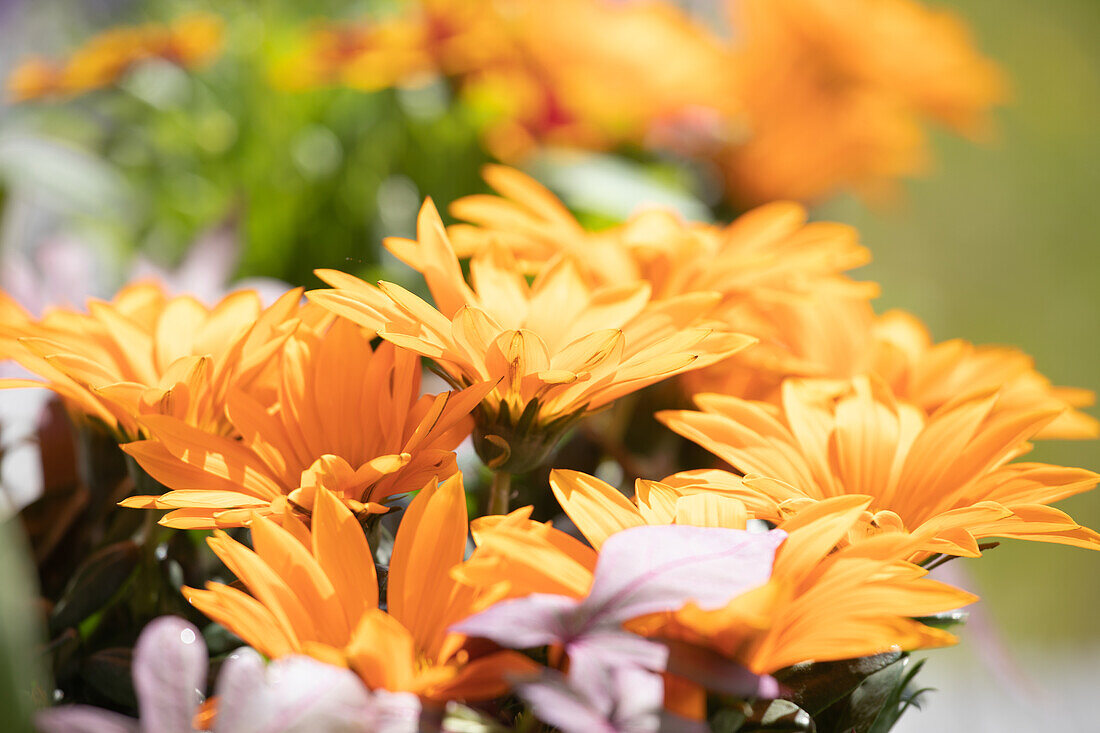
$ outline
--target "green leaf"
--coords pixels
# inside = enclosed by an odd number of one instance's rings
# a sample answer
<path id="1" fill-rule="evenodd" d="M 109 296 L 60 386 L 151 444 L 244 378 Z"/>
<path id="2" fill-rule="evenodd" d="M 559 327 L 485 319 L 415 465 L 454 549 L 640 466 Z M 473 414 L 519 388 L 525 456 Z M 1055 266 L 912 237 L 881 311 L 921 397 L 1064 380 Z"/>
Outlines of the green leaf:
<path id="1" fill-rule="evenodd" d="M 745 710 L 731 708 L 727 708 L 719 711 L 711 717 L 709 722 L 712 733 L 738 733 L 742 731 L 747 719 L 747 715 Z"/>
<path id="2" fill-rule="evenodd" d="M 772 733 L 817 733 L 817 727 L 811 714 L 789 700 L 759 700 L 752 702 L 722 697 L 725 707 L 712 714 L 709 723 L 714 733 L 751 733 L 757 731 L 768 731 Z"/>
<path id="3" fill-rule="evenodd" d="M 114 703 L 130 708 L 136 708 L 138 704 L 132 681 L 132 649 L 124 647 L 112 647 L 95 652 L 82 661 L 79 675 L 88 686 Z"/>
<path id="4" fill-rule="evenodd" d="M 116 508 L 114 503 L 125 497 L 117 495 L 122 481 L 127 476 L 126 455 L 118 446 L 119 437 L 113 429 L 96 420 L 87 420 L 76 425 L 76 452 L 78 473 L 91 492 L 92 514 L 83 521 L 100 522 L 106 513 Z"/>
<path id="5" fill-rule="evenodd" d="M 962 610 L 955 610 L 928 616 L 916 617 L 914 620 L 931 627 L 945 630 L 957 626 L 965 624 L 969 616 L 969 612 Z"/>
<path id="6" fill-rule="evenodd" d="M 48 659 L 55 681 L 73 674 L 77 664 L 81 646 L 81 636 L 75 628 L 68 628 L 47 644 L 43 650 L 43 658 Z"/>
<path id="7" fill-rule="evenodd" d="M 897 689 L 904 687 L 903 674 L 908 658 L 904 658 L 881 669 L 868 677 L 854 689 L 850 695 L 838 705 L 840 714 L 835 730 L 856 733 L 867 733 Z"/>
<path id="8" fill-rule="evenodd" d="M 851 693 L 862 682 L 870 676 L 898 661 L 902 656 L 901 652 L 888 652 L 877 655 L 848 660 L 798 664 L 776 674 L 776 679 L 791 692 L 785 696 L 815 717 L 820 713 Z"/>
<path id="9" fill-rule="evenodd" d="M 0 703 L 0 730 L 22 733 L 31 731 L 31 714 L 36 706 L 34 696 L 39 696 L 38 704 L 42 704 L 46 688 L 45 675 L 41 665 L 41 657 L 36 648 L 44 638 L 35 601 L 38 595 L 23 539 L 20 535 L 18 523 L 3 520 L 0 524 L 0 565 L 3 569 L 3 582 L 0 586 Z"/>
<path id="10" fill-rule="evenodd" d="M 104 547 L 89 557 L 78 567 L 57 604 L 50 619 L 50 627 L 54 634 L 65 628 L 75 626 L 106 606 L 132 575 L 140 560 L 141 553 L 137 543 L 127 540 Z"/>
<path id="11" fill-rule="evenodd" d="M 903 674 L 886 700 L 879 713 L 866 733 L 888 733 L 910 706 L 919 707 L 918 698 L 924 693 L 932 690 L 932 688 L 924 688 L 914 689 L 913 684 L 916 675 L 926 662 L 922 659 L 912 664 Z M 903 662 L 910 662 L 909 657 Z"/>
<path id="12" fill-rule="evenodd" d="M 868 676 L 846 695 L 829 707 L 815 715 L 815 721 L 820 733 L 887 733 L 907 708 L 914 703 L 916 697 L 922 691 L 912 691 L 909 686 L 922 663 L 912 664 L 909 655 L 902 656 Z"/>
<path id="13" fill-rule="evenodd" d="M 739 733 L 749 733 L 749 731 L 771 731 L 771 733 L 817 733 L 817 728 L 811 715 L 800 707 L 789 700 L 763 700 L 752 706 L 747 712 L 745 722 L 739 729 Z"/>

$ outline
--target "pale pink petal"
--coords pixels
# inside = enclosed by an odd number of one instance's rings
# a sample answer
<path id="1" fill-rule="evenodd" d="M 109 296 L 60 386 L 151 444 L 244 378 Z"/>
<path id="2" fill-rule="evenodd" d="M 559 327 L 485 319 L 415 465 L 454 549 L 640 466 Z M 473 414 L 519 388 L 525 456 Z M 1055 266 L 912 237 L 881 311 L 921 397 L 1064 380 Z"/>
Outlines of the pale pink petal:
<path id="1" fill-rule="evenodd" d="M 581 602 L 568 597 L 550 594 L 532 594 L 525 597 L 501 602 L 452 626 L 451 630 L 467 635 L 490 639 L 503 646 L 516 649 L 528 649 L 555 643 L 564 643 L 573 637 L 569 621 Z"/>
<path id="2" fill-rule="evenodd" d="M 739 697 L 746 697 L 772 699 L 780 694 L 779 683 L 769 675 L 757 675 L 744 667 L 710 650 L 691 645 L 674 642 L 669 644 L 669 659 L 667 667 L 668 672 L 693 681 L 711 690 Z"/>
<path id="3" fill-rule="evenodd" d="M 530 705 L 534 713 L 539 719 L 556 727 L 564 733 L 616 733 L 616 729 L 608 718 L 609 706 L 595 704 L 575 688 L 560 674 L 547 670 L 538 679 L 514 683 L 514 687 L 519 696 Z"/>
<path id="4" fill-rule="evenodd" d="M 221 674 L 228 677 L 224 683 L 219 681 L 218 692 L 221 702 L 219 709 L 231 714 L 225 717 L 220 713 L 215 720 L 215 733 L 306 733 L 318 730 L 353 733 L 367 733 L 379 730 L 395 733 L 416 730 L 415 724 L 419 717 L 419 701 L 414 698 L 385 698 L 377 701 L 354 673 L 344 668 L 328 665 L 308 657 L 285 657 L 265 666 L 254 651 L 246 649 L 237 652 L 226 664 Z M 374 724 L 376 720 L 385 721 L 389 728 Z M 413 720 L 413 727 L 400 726 Z"/>
<path id="5" fill-rule="evenodd" d="M 206 683 L 208 656 L 202 636 L 194 626 L 180 618 L 168 616 L 155 619 L 145 627 L 134 649 L 133 680 L 138 699 L 142 730 L 146 733 L 191 733 L 193 716 L 197 705 L 201 702 Z"/>
<path id="6" fill-rule="evenodd" d="M 370 715 L 370 732 L 375 733 L 418 733 L 420 725 L 421 702 L 415 694 L 406 692 L 391 692 L 379 689 L 373 692 Z"/>
<path id="7" fill-rule="evenodd" d="M 248 714 L 246 701 L 259 696 L 264 686 L 265 662 L 259 653 L 248 647 L 243 647 L 233 652 L 225 661 L 218 672 L 216 694 L 219 700 L 218 712 L 214 727 L 216 733 L 246 729 L 251 722 L 246 718 Z"/>
<path id="8" fill-rule="evenodd" d="M 139 729 L 138 721 L 114 712 L 83 705 L 72 705 L 41 710 L 35 716 L 35 728 L 42 733 L 137 733 Z"/>
<path id="9" fill-rule="evenodd" d="M 691 600 L 706 610 L 722 606 L 741 593 L 764 584 L 770 576 L 775 552 L 787 535 L 779 530 L 763 533 L 751 533 L 743 530 L 667 525 L 635 527 L 612 535 L 602 546 L 590 594 L 582 605 L 589 624 L 618 626 L 626 621 L 646 614 L 679 609 Z"/>

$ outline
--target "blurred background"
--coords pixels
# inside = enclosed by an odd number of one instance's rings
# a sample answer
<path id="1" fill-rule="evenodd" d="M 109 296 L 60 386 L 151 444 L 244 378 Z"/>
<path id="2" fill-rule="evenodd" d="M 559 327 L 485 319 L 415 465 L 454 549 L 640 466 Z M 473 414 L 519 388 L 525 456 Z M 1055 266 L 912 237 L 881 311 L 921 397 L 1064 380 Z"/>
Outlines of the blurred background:
<path id="1" fill-rule="evenodd" d="M 537 126 L 499 124 L 508 94 L 487 83 L 456 85 L 420 72 L 415 58 L 397 70 L 398 56 L 373 57 L 352 33 L 327 29 L 318 18 L 352 21 L 364 13 L 397 14 L 402 2 L 170 2 L 166 0 L 0 1 L 0 78 L 7 79 L 31 55 L 62 59 L 96 33 L 115 26 L 166 22 L 199 12 L 217 12 L 214 26 L 193 25 L 161 58 L 146 59 L 106 90 L 50 95 L 48 74 L 25 73 L 23 91 L 46 90 L 40 97 L 0 101 L 0 286 L 54 303 L 108 295 L 135 271 L 172 271 L 215 292 L 233 279 L 262 277 L 311 286 L 314 267 L 336 267 L 369 277 L 386 265 L 378 247 L 382 235 L 409 234 L 421 199 L 429 194 L 441 205 L 482 188 L 477 169 L 486 161 L 511 157 Z M 900 306 L 923 317 L 937 340 L 959 337 L 975 342 L 1012 344 L 1028 352 L 1053 383 L 1100 390 L 1100 233 L 1100 43 L 1100 5 L 1094 0 L 952 0 L 936 4 L 952 8 L 969 23 L 978 48 L 1002 67 L 1010 86 L 1008 102 L 994 112 L 995 134 L 984 145 L 935 130 L 929 171 L 905 181 L 889 196 L 860 197 L 846 192 L 816 200 L 812 216 L 854 224 L 875 260 L 855 276 L 882 283 L 878 311 Z M 1098 555 L 1044 543 L 1004 543 L 978 563 L 961 560 L 948 565 L 952 580 L 982 595 L 983 601 L 959 648 L 932 654 L 922 680 L 935 688 L 922 712 L 904 718 L 899 730 L 1027 730 L 1056 721 L 1085 731 L 1100 709 L 1094 690 L 1100 653 Z M 712 168 L 669 155 L 647 153 L 628 138 L 615 157 L 605 152 L 563 152 L 562 146 L 517 158 L 595 224 L 619 220 L 642 202 L 663 203 L 698 218 L 726 218 L 740 209 L 716 192 Z M 1044 441 L 1032 453 L 1035 460 L 1100 470 L 1098 442 Z M 356 59 L 358 72 L 331 78 L 309 48 L 315 31 Z M 1059 505 L 1085 526 L 1100 527 L 1100 493 L 1092 492 Z M 715 2 L 682 3 L 710 22 L 722 15 Z M 104 50 L 90 62 L 109 76 L 116 61 Z"/>
<path id="2" fill-rule="evenodd" d="M 1034 355 L 1038 366 L 1054 383 L 1100 389 L 1100 212 L 1094 200 L 1100 183 L 1100 44 L 1100 4 L 1086 0 L 1058 0 L 1040 5 L 1019 0 L 953 0 L 951 4 L 970 22 L 981 48 L 1004 68 L 1012 83 L 1012 101 L 995 115 L 999 130 L 996 143 L 982 148 L 942 134 L 935 137 L 936 169 L 927 179 L 906 183 L 904 200 L 891 207 L 870 209 L 847 197 L 818 208 L 817 215 L 856 224 L 876 260 L 861 272 L 883 285 L 876 309 L 903 307 L 921 315 L 937 339 L 960 337 L 977 342 L 1011 343 Z M 899 731 L 1031 730 L 1058 721 L 1068 730 L 1090 730 L 1100 712 L 1100 702 L 1092 691 L 1100 677 L 1100 629 L 1095 622 L 1100 600 L 1100 557 L 1045 543 L 1007 543 L 988 553 L 980 563 L 960 561 L 975 592 L 1010 658 L 983 653 L 965 628 L 961 646 L 930 655 L 923 682 L 939 689 L 927 697 L 926 712 L 902 719 Z M 1100 469 L 1100 446 L 1095 441 L 1073 442 L 1046 441 L 1030 455 L 1042 461 Z M 1100 524 L 1100 496 L 1093 492 L 1067 500 L 1059 505 L 1087 527 Z"/>

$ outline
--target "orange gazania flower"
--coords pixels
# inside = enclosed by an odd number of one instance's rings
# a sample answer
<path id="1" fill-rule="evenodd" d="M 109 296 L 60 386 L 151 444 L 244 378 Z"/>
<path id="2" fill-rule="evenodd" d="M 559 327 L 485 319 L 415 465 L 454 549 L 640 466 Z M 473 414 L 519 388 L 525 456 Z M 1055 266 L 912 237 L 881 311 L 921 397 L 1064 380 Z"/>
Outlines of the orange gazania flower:
<path id="1" fill-rule="evenodd" d="M 463 635 L 447 631 L 453 624 L 499 600 L 503 588 L 476 589 L 451 579 L 450 570 L 462 562 L 467 538 L 466 503 L 460 474 L 437 486 L 434 481 L 421 490 L 409 506 L 398 531 L 390 561 L 384 612 L 378 608 L 379 593 L 374 560 L 358 519 L 327 490 L 317 494 L 311 531 L 290 515 L 281 526 L 257 514 L 250 524 L 254 547 L 252 551 L 220 531 L 207 541 L 214 551 L 248 588 L 249 593 L 211 581 L 205 591 L 184 587 L 183 592 L 197 608 L 270 658 L 302 653 L 354 670 L 370 688 L 411 692 L 431 700 L 488 699 L 506 691 L 504 676 L 534 669 L 534 663 L 516 652 L 502 651 L 474 657 Z"/>
<path id="2" fill-rule="evenodd" d="M 754 505 L 731 495 L 729 491 L 717 491 L 706 486 L 680 485 L 640 479 L 636 480 L 634 496 L 629 498 L 606 482 L 578 471 L 555 469 L 550 474 L 550 486 L 561 507 L 593 547 L 599 550 L 606 539 L 614 533 L 633 527 L 652 525 L 682 524 L 693 526 L 745 529 L 747 519 L 757 517 Z"/>
<path id="3" fill-rule="evenodd" d="M 601 284 L 646 282 L 657 300 L 699 291 L 718 292 L 722 299 L 714 314 L 731 329 L 760 338 L 760 343 L 711 368 L 688 375 L 688 391 L 719 391 L 760 398 L 770 395 L 785 376 L 847 376 L 861 369 L 870 348 L 873 313 L 868 301 L 878 293 L 877 284 L 850 280 L 843 272 L 870 262 L 870 253 L 860 245 L 854 228 L 833 222 L 807 222 L 807 212 L 799 203 L 777 202 L 758 207 L 724 227 L 685 222 L 668 210 L 647 210 L 633 216 L 622 225 L 588 233 L 557 198 L 535 180 L 518 171 L 500 166 L 485 166 L 483 177 L 500 195 L 473 195 L 454 201 L 451 213 L 471 223 L 452 226 L 448 231 L 460 256 L 472 256 L 496 246 L 508 247 L 528 272 L 564 252 L 575 258 L 589 280 Z"/>
<path id="4" fill-rule="evenodd" d="M 471 531 L 476 547 L 469 559 L 452 570 L 452 576 L 475 587 L 492 587 L 502 583 L 506 598 L 522 597 L 534 593 L 558 594 L 580 599 L 587 595 L 591 587 L 598 554 L 596 549 L 565 533 L 555 529 L 551 522 L 543 523 L 529 519 L 534 507 L 526 506 L 514 510 L 508 514 L 483 516 L 471 521 Z"/>
<path id="5" fill-rule="evenodd" d="M 90 39 L 63 63 L 37 58 L 26 61 L 13 71 L 7 82 L 8 92 L 13 101 L 23 101 L 35 98 L 78 94 L 112 84 L 139 62 L 154 58 L 160 58 L 187 68 L 201 66 L 214 57 L 220 49 L 222 41 L 222 20 L 218 16 L 204 13 L 195 13 L 180 17 L 168 25 L 151 24 L 139 26 L 113 28 Z"/>
<path id="6" fill-rule="evenodd" d="M 915 559 L 936 552 L 966 556 L 979 556 L 978 538 L 1013 537 L 1100 549 L 1100 536 L 1047 504 L 1095 487 L 1100 477 L 1089 470 L 1011 461 L 1029 450 L 1028 440 L 1061 414 L 1061 407 L 1045 405 L 1019 407 L 997 393 L 969 396 L 947 403 L 928 417 L 920 408 L 896 400 L 886 385 L 863 376 L 848 382 L 789 380 L 783 385 L 781 406 L 712 394 L 695 397 L 701 412 L 673 411 L 658 413 L 658 418 L 674 431 L 704 447 L 744 474 L 763 477 L 743 480 L 720 471 L 686 472 L 675 477 L 681 481 L 694 481 L 756 495 L 760 517 L 773 522 L 805 503 L 849 494 L 872 497 L 864 533 L 906 532 L 919 544 Z"/>
<path id="7" fill-rule="evenodd" d="M 1064 411 L 1035 435 L 1036 439 L 1088 439 L 1100 437 L 1098 420 L 1078 409 L 1094 404 L 1094 394 L 1086 389 L 1052 386 L 1049 380 L 1035 369 L 1032 357 L 1013 347 L 972 344 L 960 338 L 934 343 L 926 326 L 911 314 L 896 310 L 875 317 L 867 301 L 846 297 L 816 298 L 811 305 L 773 310 L 775 333 L 784 335 L 790 358 L 782 362 L 760 360 L 754 364 L 749 357 L 765 353 L 758 347 L 719 365 L 688 376 L 689 392 L 711 392 L 779 403 L 781 381 L 789 375 L 844 379 L 870 373 L 888 383 L 897 399 L 920 407 L 928 416 L 951 400 L 999 391 L 1002 403 L 1022 408 L 1050 406 Z"/>
<path id="8" fill-rule="evenodd" d="M 239 390 L 230 392 L 225 417 L 240 439 L 215 435 L 170 416 L 148 416 L 141 422 L 151 439 L 123 446 L 147 473 L 172 490 L 160 497 L 144 496 L 125 500 L 125 507 L 174 509 L 160 521 L 177 529 L 239 526 L 256 513 L 281 515 L 288 505 L 306 513 L 312 509 L 315 495 L 322 487 L 345 501 L 357 514 L 386 511 L 377 503 L 394 494 L 413 490 L 433 478 L 445 479 L 458 471 L 453 451 L 472 429 L 468 415 L 487 390 L 481 388 L 421 397 L 419 357 L 385 343 L 373 351 L 368 337 L 350 322 L 339 318 L 328 330 L 302 328 L 288 340 L 280 356 L 278 392 L 267 404 Z"/>
<path id="9" fill-rule="evenodd" d="M 634 632 L 711 647 L 757 673 L 775 672 L 800 662 L 851 659 L 890 651 L 940 647 L 956 643 L 953 634 L 921 624 L 913 618 L 949 611 L 976 601 L 976 596 L 925 577 L 927 571 L 900 558 L 897 545 L 888 536 L 834 550 L 861 518 L 868 502 L 862 497 L 838 497 L 818 503 L 781 524 L 789 537 L 777 552 L 770 582 L 736 598 L 721 610 L 705 611 L 692 603 L 670 614 L 640 619 L 629 625 Z"/>
<path id="10" fill-rule="evenodd" d="M 466 283 L 456 253 L 430 200 L 422 208 L 418 223 L 418 241 L 389 238 L 386 248 L 426 277 L 436 308 L 398 286 L 383 282 L 377 288 L 338 271 L 322 271 L 317 274 L 337 289 L 309 292 L 310 300 L 376 331 L 385 340 L 434 360 L 452 386 L 489 385 L 491 389 L 476 414 L 479 452 L 492 467 L 515 472 L 539 463 L 571 421 L 626 394 L 676 374 L 713 363 L 749 345 L 754 339 L 735 333 L 709 317 L 721 296 L 710 292 L 698 292 L 651 302 L 651 289 L 645 282 L 601 287 L 588 283 L 571 257 L 556 258 L 540 269 L 530 285 L 507 250 L 495 249 L 470 261 L 471 285 Z"/>
<path id="11" fill-rule="evenodd" d="M 898 536 L 882 536 L 857 548 L 841 547 L 851 529 L 862 519 L 869 497 L 837 497 L 816 504 L 779 524 L 789 537 L 778 550 L 770 582 L 733 600 L 727 608 L 705 614 L 690 604 L 678 613 L 647 617 L 628 623 L 628 628 L 646 635 L 661 635 L 715 647 L 758 673 L 770 673 L 799 662 L 856 658 L 897 648 L 912 649 L 953 644 L 953 636 L 910 619 L 960 607 L 976 600 L 972 595 L 923 577 L 926 571 L 903 560 L 908 543 Z M 526 519 L 529 508 L 503 517 L 487 517 L 474 523 L 478 549 L 454 574 L 477 585 L 505 578 L 511 582 L 513 596 L 549 592 L 581 598 L 587 593 L 597 554 L 562 532 Z M 738 499 L 706 491 L 683 490 L 657 482 L 638 481 L 639 499 L 632 501 L 604 482 L 576 471 L 553 471 L 551 484 L 565 511 L 597 551 L 611 534 L 637 526 L 670 524 L 743 529 L 752 514 Z M 689 698 L 673 701 L 679 709 L 690 709 Z M 674 685 L 674 692 L 687 695 L 688 690 Z M 698 629 L 690 635 L 683 629 Z"/>
<path id="12" fill-rule="evenodd" d="M 1001 402 L 1022 407 L 1049 404 L 1065 410 L 1034 437 L 1041 438 L 1083 439 L 1100 437 L 1100 422 L 1075 408 L 1093 405 L 1094 394 L 1088 390 L 1052 386 L 1047 378 L 1035 370 L 1033 359 L 1018 349 L 1002 346 L 974 345 L 959 338 L 934 344 L 926 327 L 915 316 L 895 310 L 884 314 L 874 323 L 874 371 L 888 383 L 898 397 L 917 405 L 930 415 L 949 401 L 999 389 Z"/>
<path id="13" fill-rule="evenodd" d="M 564 253 L 573 257 L 589 280 L 601 284 L 641 281 L 651 285 L 655 299 L 700 290 L 720 292 L 723 300 L 714 313 L 732 329 L 760 338 L 760 343 L 711 368 L 690 372 L 683 380 L 687 393 L 716 392 L 752 399 L 778 401 L 780 383 L 789 376 L 845 379 L 872 371 L 892 385 L 896 396 L 931 413 L 949 398 L 1002 387 L 1013 402 L 1081 407 L 1092 403 L 1092 392 L 1051 386 L 1024 354 L 1012 348 L 971 345 L 958 340 L 933 345 L 926 328 L 911 316 L 894 311 L 877 318 L 869 302 L 878 292 L 877 284 L 850 280 L 844 273 L 871 260 L 853 228 L 832 222 L 806 222 L 806 211 L 799 203 L 777 202 L 758 207 L 724 227 L 685 222 L 671 212 L 651 209 L 632 216 L 622 225 L 590 233 L 548 189 L 516 169 L 490 165 L 482 173 L 497 195 L 471 195 L 452 203 L 451 213 L 467 222 L 447 228 L 459 257 L 475 256 L 497 246 L 509 249 L 526 273 Z M 1088 438 L 1098 435 L 1096 420 L 1076 410 L 1068 410 L 1036 437 Z"/>
<path id="14" fill-rule="evenodd" d="M 1035 369 L 1033 359 L 1017 348 L 974 344 L 958 338 L 935 344 L 923 323 L 913 315 L 895 309 L 876 317 L 867 301 L 837 293 L 838 297 L 819 297 L 807 302 L 771 310 L 775 335 L 782 335 L 788 358 L 782 361 L 752 360 L 753 355 L 768 356 L 761 346 L 712 368 L 687 376 L 689 392 L 711 392 L 779 403 L 781 381 L 789 375 L 843 379 L 870 373 L 888 383 L 897 399 L 915 405 L 929 415 L 951 400 L 999 391 L 1002 403 L 1022 408 L 1051 406 L 1065 411 L 1037 433 L 1034 438 L 1088 439 L 1100 437 L 1098 420 L 1078 409 L 1094 403 L 1094 395 L 1090 390 L 1052 386 L 1049 380 Z"/>
<path id="15" fill-rule="evenodd" d="M 450 214 L 467 222 L 448 227 L 447 232 L 457 256 L 464 258 L 487 254 L 492 248 L 503 248 L 511 253 L 525 273 L 532 274 L 549 262 L 564 254 L 572 257 L 586 277 L 599 284 L 640 280 L 642 274 L 623 238 L 615 235 L 617 230 L 601 233 L 588 232 L 557 197 L 538 181 L 517 169 L 500 165 L 485 165 L 481 171 L 482 177 L 498 195 L 476 194 L 456 199 L 449 207 Z M 678 237 L 684 236 L 676 220 L 663 233 Z M 654 294 L 660 295 L 660 287 L 654 287 Z"/>
<path id="16" fill-rule="evenodd" d="M 249 390 L 258 384 L 266 366 L 296 326 L 301 290 L 292 290 L 264 310 L 257 292 L 245 290 L 230 294 L 211 309 L 189 296 L 168 297 L 157 284 L 141 283 L 125 286 L 111 301 L 88 300 L 88 314 L 65 309 L 52 310 L 37 320 L 24 313 L 6 321 L 0 331 L 0 358 L 10 358 L 44 380 L 0 380 L 0 387 L 44 386 L 61 396 L 71 413 L 103 422 L 121 441 L 137 439 L 141 433 L 139 418 L 144 415 L 169 415 L 210 434 L 228 436 L 236 434 L 224 414 L 229 389 Z M 17 315 L 21 310 L 13 304 L 8 305 Z"/>
<path id="17" fill-rule="evenodd" d="M 985 130 L 987 110 L 1005 97 L 1004 84 L 996 67 L 977 53 L 962 22 L 948 11 L 928 9 L 915 0 L 731 0 L 728 5 L 735 36 L 735 55 L 740 78 L 736 94 L 743 102 L 748 129 L 742 143 L 731 146 L 723 161 L 731 198 L 748 203 L 784 198 L 815 200 L 839 188 L 879 191 L 899 177 L 921 172 L 927 154 L 922 122 L 928 118 L 973 136 Z"/>

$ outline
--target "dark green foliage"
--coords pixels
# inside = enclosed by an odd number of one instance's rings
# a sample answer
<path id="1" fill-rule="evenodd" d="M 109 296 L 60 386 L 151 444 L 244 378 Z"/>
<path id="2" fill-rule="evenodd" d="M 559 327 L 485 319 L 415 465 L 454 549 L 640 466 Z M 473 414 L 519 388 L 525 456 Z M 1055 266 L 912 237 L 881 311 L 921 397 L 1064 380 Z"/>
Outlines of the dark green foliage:
<path id="1" fill-rule="evenodd" d="M 811 715 L 794 703 L 787 700 L 778 699 L 770 701 L 759 701 L 755 703 L 738 703 L 720 711 L 711 718 L 711 726 L 715 733 L 746 733 L 758 731 L 767 731 L 771 733 L 818 733 Z"/>
<path id="2" fill-rule="evenodd" d="M 849 695 L 867 678 L 897 662 L 903 656 L 899 651 L 850 660 L 795 665 L 775 675 L 782 685 L 791 692 L 785 696 L 815 716 Z"/>
<path id="3" fill-rule="evenodd" d="M 77 626 L 105 607 L 133 576 L 140 560 L 140 549 L 136 543 L 128 540 L 104 547 L 92 554 L 78 567 L 69 583 L 54 607 L 49 624 L 50 631 L 55 634 L 64 629 Z"/>
<path id="4" fill-rule="evenodd" d="M 777 674 L 784 689 L 784 699 L 752 702 L 728 701 L 710 716 L 710 726 L 715 733 L 748 733 L 754 731 L 781 731 L 785 733 L 887 733 L 925 690 L 914 688 L 912 683 L 924 660 L 914 663 L 907 653 L 891 652 L 857 659 L 795 665 Z"/>

